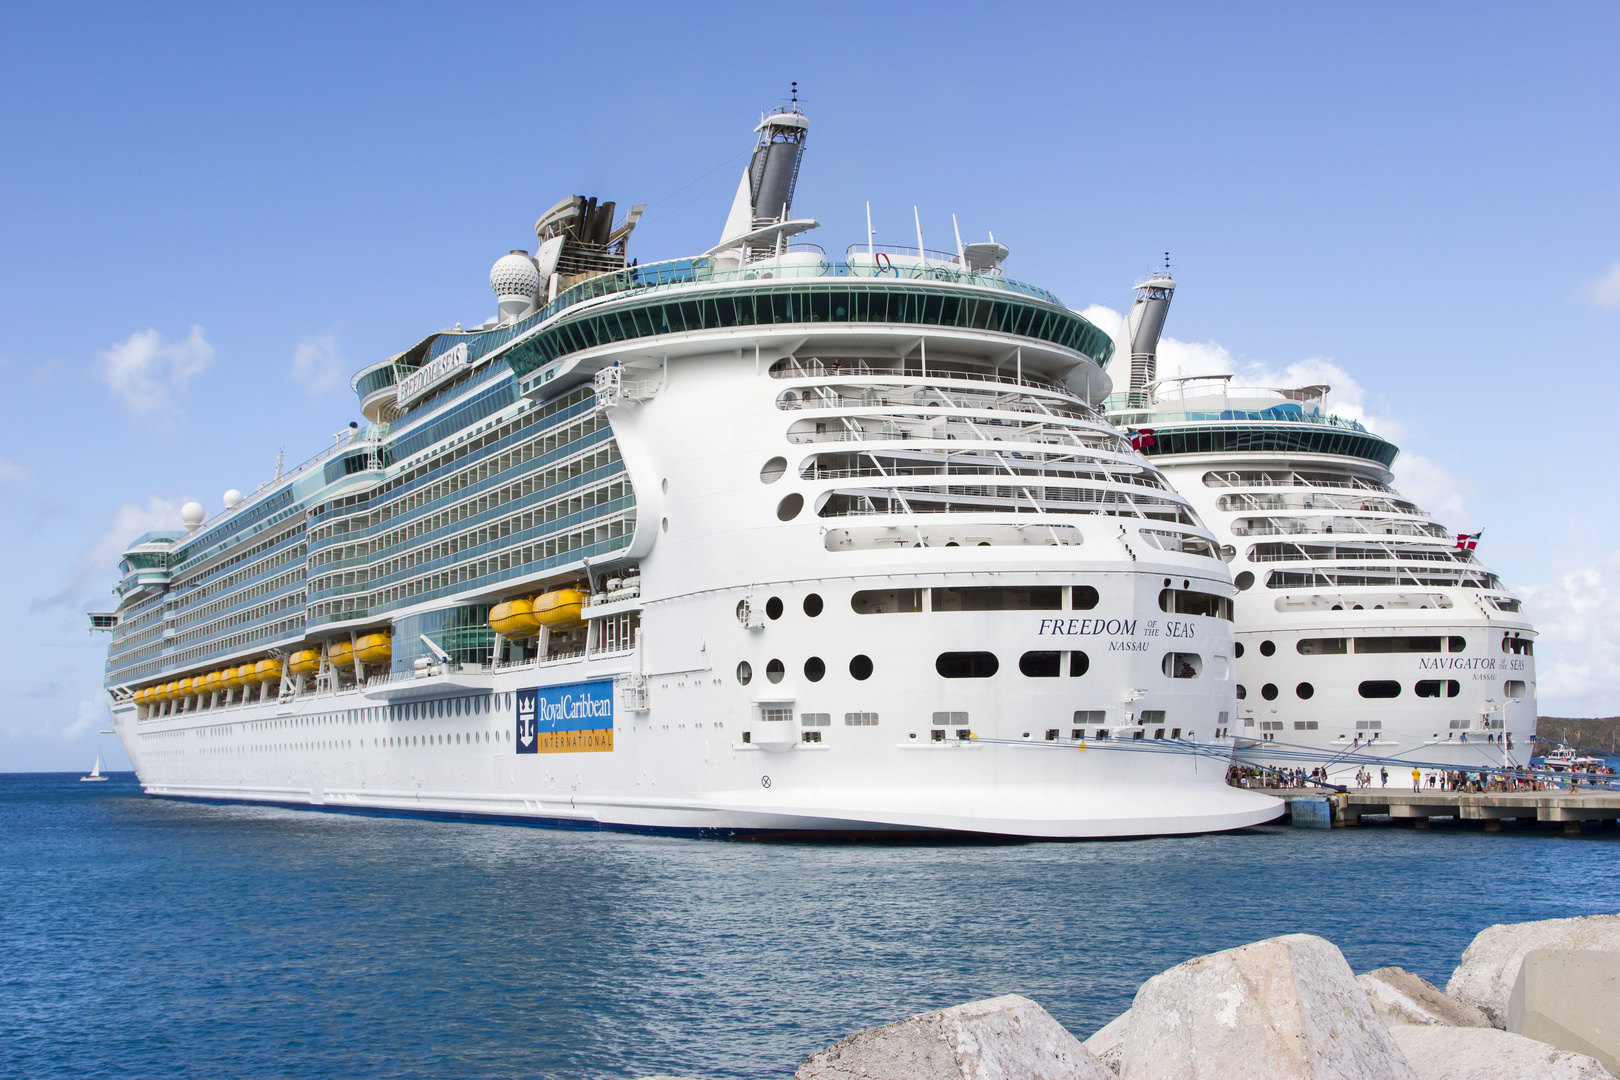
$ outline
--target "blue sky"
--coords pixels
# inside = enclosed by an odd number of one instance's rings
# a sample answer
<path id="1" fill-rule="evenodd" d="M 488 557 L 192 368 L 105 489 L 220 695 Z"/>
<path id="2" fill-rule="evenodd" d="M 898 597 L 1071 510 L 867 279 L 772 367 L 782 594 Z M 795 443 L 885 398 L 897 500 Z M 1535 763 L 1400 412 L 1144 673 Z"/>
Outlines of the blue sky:
<path id="1" fill-rule="evenodd" d="M 1342 406 L 1401 443 L 1401 485 L 1455 528 L 1485 529 L 1482 557 L 1528 597 L 1539 626 L 1543 714 L 1620 714 L 1620 539 L 1608 447 L 1620 354 L 1620 98 L 1613 60 L 1620 6 L 1032 4 L 467 5 L 7 5 L 0 9 L 0 518 L 7 570 L 0 592 L 0 641 L 11 668 L 0 706 L 0 771 L 83 768 L 97 747 L 105 638 L 85 634 L 83 611 L 108 605 L 117 550 L 190 497 L 217 511 L 223 490 L 268 480 L 281 447 L 290 465 L 316 452 L 356 415 L 348 374 L 454 322 L 477 323 L 494 311 L 487 269 L 508 248 L 533 248 L 534 218 L 571 192 L 651 204 L 631 248 L 643 262 L 695 253 L 716 241 L 759 113 L 797 80 L 812 127 L 795 210 L 824 222 L 815 239 L 834 252 L 863 239 L 867 199 L 883 242 L 910 243 L 916 204 L 929 246 L 948 247 L 952 212 L 970 240 L 991 231 L 1012 249 L 1007 272 L 1054 290 L 1073 308 L 1125 309 L 1133 282 L 1169 250 L 1180 286 L 1167 330 L 1166 362 L 1274 376 L 1327 376 Z"/>

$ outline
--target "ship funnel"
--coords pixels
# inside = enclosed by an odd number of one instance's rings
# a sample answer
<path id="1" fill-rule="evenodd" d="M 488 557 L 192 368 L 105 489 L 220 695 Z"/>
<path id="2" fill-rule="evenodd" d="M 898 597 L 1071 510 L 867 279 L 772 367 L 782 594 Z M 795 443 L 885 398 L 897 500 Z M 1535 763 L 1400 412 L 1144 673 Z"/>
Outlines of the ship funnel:
<path id="1" fill-rule="evenodd" d="M 1127 318 L 1126 325 L 1131 360 L 1128 407 L 1145 407 L 1150 404 L 1148 388 L 1157 380 L 1156 353 L 1176 283 L 1168 274 L 1168 258 L 1164 272 L 1157 271 L 1135 284 L 1136 298 Z"/>
<path id="2" fill-rule="evenodd" d="M 758 139 L 750 162 L 743 175 L 721 238 L 721 245 L 791 219 L 791 208 L 809 123 L 797 103 L 796 81 L 789 105 L 769 115 L 764 115 L 756 129 Z"/>

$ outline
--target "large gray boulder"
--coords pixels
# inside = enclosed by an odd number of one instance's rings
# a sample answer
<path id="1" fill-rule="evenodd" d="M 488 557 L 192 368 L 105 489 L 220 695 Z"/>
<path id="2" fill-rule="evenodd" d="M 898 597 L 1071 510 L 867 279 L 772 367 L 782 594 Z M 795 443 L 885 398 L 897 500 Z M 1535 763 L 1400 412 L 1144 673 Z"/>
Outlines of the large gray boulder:
<path id="1" fill-rule="evenodd" d="M 1480 1009 L 1449 996 L 1423 978 L 1400 967 L 1386 967 L 1356 977 L 1374 1010 L 1388 1027 L 1403 1024 L 1436 1025 L 1460 1027 L 1491 1027 L 1490 1021 Z"/>
<path id="2" fill-rule="evenodd" d="M 1597 1060 L 1586 1056 L 1556 1049 L 1538 1041 L 1491 1028 L 1451 1027 L 1440 1025 L 1400 1025 L 1390 1030 L 1419 1080 L 1615 1080 Z"/>
<path id="3" fill-rule="evenodd" d="M 1599 915 L 1523 923 L 1493 925 L 1480 932 L 1466 950 L 1446 989 L 1448 995 L 1481 1008 L 1494 1027 L 1505 1028 L 1509 998 L 1525 954 L 1534 949 L 1545 949 L 1620 952 L 1620 915 Z"/>
<path id="4" fill-rule="evenodd" d="M 796 1072 L 796 1080 L 1078 1080 L 1116 1080 L 1076 1039 L 1034 1001 L 1017 995 L 1007 995 L 916 1016 L 896 1023 L 856 1033 L 805 1059 Z"/>
<path id="5" fill-rule="evenodd" d="M 1128 1010 L 1083 1041 L 1082 1045 L 1117 1076 L 1121 1069 L 1124 1044 L 1132 1013 Z"/>
<path id="6" fill-rule="evenodd" d="M 1412 1080 L 1414 1076 L 1388 1030 L 1378 1018 L 1338 948 L 1320 937 L 1295 933 L 1187 961 L 1149 980 L 1139 989 L 1131 1009 L 1122 1058 L 1121 1080 Z"/>
<path id="7" fill-rule="evenodd" d="M 1507 1031 L 1533 1038 L 1557 1048 L 1595 1058 L 1612 1072 L 1620 1071 L 1620 952 L 1533 950 L 1526 953 L 1509 1000 L 1506 1022 Z"/>

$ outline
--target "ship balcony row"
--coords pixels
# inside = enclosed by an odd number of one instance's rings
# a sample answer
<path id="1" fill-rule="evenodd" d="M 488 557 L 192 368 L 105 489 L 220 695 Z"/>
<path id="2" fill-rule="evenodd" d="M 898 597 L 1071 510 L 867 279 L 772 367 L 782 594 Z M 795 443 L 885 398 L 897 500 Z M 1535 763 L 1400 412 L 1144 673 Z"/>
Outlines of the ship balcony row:
<path id="1" fill-rule="evenodd" d="M 833 490 L 817 498 L 816 516 L 826 518 L 902 513 L 1037 513 L 1101 515 L 1165 521 L 1197 528 L 1203 528 L 1189 508 L 1169 500 L 1158 500 L 1140 506 L 1127 493 L 1101 489 L 1046 487 L 1007 484 L 989 485 L 952 485 L 930 486 L 891 486 Z"/>
<path id="2" fill-rule="evenodd" d="M 1061 383 L 1032 371 L 985 370 L 981 367 L 970 367 L 954 360 L 932 361 L 924 369 L 921 358 L 846 358 L 788 357 L 774 363 L 769 370 L 770 377 L 781 380 L 840 379 L 860 378 L 922 380 L 943 385 L 958 383 L 982 391 L 986 384 L 1033 390 L 1085 406 L 1083 399 Z"/>
<path id="3" fill-rule="evenodd" d="M 1380 497 L 1327 493 L 1268 493 L 1223 495 L 1217 499 L 1217 510 L 1228 512 L 1246 512 L 1284 510 L 1333 510 L 1424 517 L 1429 517 L 1427 512 L 1407 501 Z"/>
<path id="4" fill-rule="evenodd" d="M 1434 524 L 1407 521 L 1383 517 L 1336 517 L 1244 518 L 1233 521 L 1229 530 L 1235 536 L 1359 534 L 1366 535 L 1409 536 L 1448 540 L 1452 537 L 1444 528 Z"/>
<path id="5" fill-rule="evenodd" d="M 1015 445 L 1078 447 L 1127 454 L 1131 448 L 1126 440 L 1106 429 L 1054 427 L 1043 424 L 1018 425 L 1002 422 L 992 425 L 980 425 L 967 420 L 943 420 L 926 417 L 846 417 L 827 420 L 800 420 L 790 426 L 787 436 L 789 443 L 796 445 L 851 442 L 898 442 L 927 439 L 945 441 L 1001 442 L 1010 452 Z"/>
<path id="6" fill-rule="evenodd" d="M 1413 541 L 1388 544 L 1334 544 L 1266 543 L 1251 545 L 1245 554 L 1246 561 L 1257 563 L 1295 561 L 1329 562 L 1341 560 L 1394 560 L 1414 562 L 1437 562 L 1451 564 L 1474 564 L 1478 561 L 1473 552 Z"/>
<path id="7" fill-rule="evenodd" d="M 1381 482 L 1349 473 L 1325 473 L 1296 470 L 1239 471 L 1235 470 L 1213 470 L 1205 473 L 1202 479 L 1204 486 L 1212 488 L 1272 488 L 1276 487 L 1338 489 L 1375 492 L 1395 496 L 1399 494 L 1395 489 Z"/>
<path id="8" fill-rule="evenodd" d="M 1158 475 L 1133 464 L 1079 455 L 1040 455 L 1040 462 L 1022 454 L 990 454 L 976 450 L 953 451 L 820 453 L 807 457 L 799 469 L 800 480 L 811 481 L 865 478 L 876 479 L 957 476 L 995 478 L 1011 482 L 1040 484 L 1084 482 L 1126 485 L 1158 491 L 1170 490 Z"/>
<path id="9" fill-rule="evenodd" d="M 1007 393 L 950 391 L 934 385 L 931 378 L 927 384 L 912 388 L 889 385 L 858 387 L 835 385 L 812 385 L 787 389 L 778 394 L 776 408 L 786 411 L 840 410 L 870 408 L 926 409 L 989 415 L 1004 414 L 1041 416 L 1083 421 L 1102 426 L 1107 423 L 1101 415 L 1070 398 L 1043 401 L 1038 397 L 1018 392 Z"/>

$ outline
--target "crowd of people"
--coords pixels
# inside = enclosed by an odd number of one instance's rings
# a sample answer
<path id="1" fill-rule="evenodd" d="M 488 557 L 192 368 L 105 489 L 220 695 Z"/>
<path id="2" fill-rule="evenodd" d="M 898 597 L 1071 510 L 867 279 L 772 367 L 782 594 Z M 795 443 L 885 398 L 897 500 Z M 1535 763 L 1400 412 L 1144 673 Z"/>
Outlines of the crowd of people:
<path id="1" fill-rule="evenodd" d="M 1558 790 L 1613 787 L 1616 782 L 1615 768 L 1608 766 L 1597 766 L 1589 769 L 1560 772 L 1524 769 L 1472 771 L 1410 769 L 1411 791 L 1444 791 L 1471 793 Z M 1234 786 L 1271 789 L 1299 789 L 1311 787 L 1333 787 L 1325 767 L 1272 769 L 1232 764 L 1227 771 L 1227 782 Z M 1368 767 L 1359 768 L 1353 777 L 1355 789 L 1389 788 L 1392 775 L 1389 766 L 1380 766 L 1375 773 Z"/>

